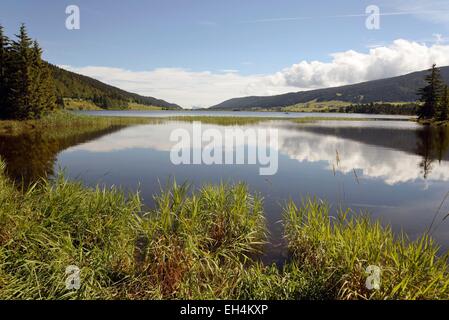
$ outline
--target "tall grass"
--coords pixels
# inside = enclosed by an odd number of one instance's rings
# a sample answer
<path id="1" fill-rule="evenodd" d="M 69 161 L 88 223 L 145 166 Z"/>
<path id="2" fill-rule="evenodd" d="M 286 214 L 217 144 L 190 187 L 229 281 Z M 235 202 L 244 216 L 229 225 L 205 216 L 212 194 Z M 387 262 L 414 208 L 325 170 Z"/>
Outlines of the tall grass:
<path id="1" fill-rule="evenodd" d="M 395 238 L 390 227 L 382 227 L 379 221 L 371 221 L 367 215 L 355 215 L 349 210 L 339 210 L 335 217 L 331 216 L 331 208 L 324 202 L 308 199 L 298 208 L 293 202 L 288 205 L 285 212 L 286 228 L 285 232 L 289 248 L 293 257 L 292 266 L 306 276 L 312 287 L 319 288 L 314 292 L 320 297 L 342 299 L 449 299 L 449 281 L 448 254 L 437 258 L 438 248 L 430 237 L 426 235 L 412 243 L 403 235 Z M 366 268 L 371 265 L 378 266 L 381 271 L 381 282 L 379 290 L 368 290 L 366 284 L 367 277 Z"/>
<path id="2" fill-rule="evenodd" d="M 24 121 L 8 120 L 0 120 L 0 135 L 18 136 L 24 134 L 37 133 L 54 137 L 65 136 L 82 132 L 95 131 L 112 127 L 122 127 L 139 124 L 159 123 L 165 120 L 158 118 L 134 117 L 108 117 L 81 115 L 72 113 L 65 111 L 59 111 L 50 114 L 38 120 L 28 120 Z"/>
<path id="3" fill-rule="evenodd" d="M 176 185 L 157 196 L 155 210 L 144 211 L 138 194 L 128 197 L 118 189 L 88 189 L 77 183 L 69 183 L 61 177 L 53 182 L 43 181 L 22 192 L 13 187 L 2 174 L 0 178 L 0 299 L 133 299 L 222 298 L 234 296 L 238 289 L 237 285 L 246 265 L 251 263 L 249 256 L 257 252 L 265 238 L 264 223 L 261 200 L 250 195 L 244 185 L 228 186 L 207 186 L 189 195 L 186 187 Z M 65 268 L 71 264 L 81 268 L 81 288 L 77 291 L 67 290 Z"/>
<path id="4" fill-rule="evenodd" d="M 262 203 L 258 197 L 251 196 L 244 185 L 240 184 L 231 188 L 225 185 L 213 186 L 206 186 L 189 197 L 185 185 L 180 186 L 175 183 L 170 191 L 165 191 L 155 198 L 157 209 L 141 217 L 146 242 L 142 249 L 143 255 L 142 263 L 140 267 L 144 275 L 150 274 L 147 284 L 157 288 L 160 296 L 172 298 L 229 298 L 238 289 L 236 285 L 245 265 L 252 262 L 249 256 L 259 251 L 265 238 L 265 230 Z M 142 295 L 139 290 L 135 290 L 133 297 Z"/>

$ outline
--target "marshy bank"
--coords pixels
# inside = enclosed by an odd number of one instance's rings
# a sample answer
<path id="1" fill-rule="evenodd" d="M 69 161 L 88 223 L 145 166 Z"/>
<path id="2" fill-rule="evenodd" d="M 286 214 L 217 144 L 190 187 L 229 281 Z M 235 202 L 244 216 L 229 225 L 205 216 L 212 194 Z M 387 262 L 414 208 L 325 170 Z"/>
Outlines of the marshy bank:
<path id="1" fill-rule="evenodd" d="M 58 153 L 68 148 L 120 130 L 131 125 L 159 123 L 161 119 L 143 118 L 91 117 L 61 111 L 56 112 L 38 120 L 14 121 L 0 121 L 0 154 L 7 167 L 8 176 L 20 183 L 30 184 L 40 179 L 54 175 L 54 165 Z"/>
<path id="2" fill-rule="evenodd" d="M 285 117 L 255 116 L 247 115 L 240 117 L 222 116 L 218 114 L 211 113 L 207 115 L 177 115 L 173 112 L 164 117 L 155 113 L 142 114 L 138 112 L 100 112 L 94 115 L 64 111 L 57 111 L 37 120 L 25 120 L 21 121 L 13 120 L 0 120 L 0 135 L 5 136 L 19 136 L 25 134 L 37 133 L 53 137 L 65 137 L 77 133 L 91 132 L 97 130 L 114 127 L 124 127 L 132 125 L 161 123 L 167 120 L 189 122 L 198 121 L 206 124 L 227 125 L 236 125 L 255 124 L 268 121 L 277 120 L 287 120 L 299 123 L 307 123 L 326 120 L 331 121 L 375 121 L 380 119 L 373 117 L 369 118 L 351 117 L 343 117 L 308 116 L 299 118 L 295 117 Z"/>
<path id="3" fill-rule="evenodd" d="M 87 116 L 64 111 L 57 111 L 37 120 L 25 120 L 21 121 L 13 120 L 0 120 L 0 135 L 7 136 L 19 136 L 23 134 L 38 133 L 53 137 L 63 137 L 84 132 L 90 132 L 112 127 L 122 127 L 130 125 L 156 123 L 162 120 L 153 118 L 133 117 L 99 117 Z"/>
<path id="4" fill-rule="evenodd" d="M 144 208 L 139 193 L 127 196 L 117 188 L 88 188 L 79 183 L 66 181 L 62 176 L 50 181 L 42 180 L 29 188 L 18 188 L 4 174 L 4 164 L 0 176 L 0 298 L 5 299 L 449 299 L 449 281 L 448 256 L 437 256 L 437 247 L 427 235 L 415 242 L 410 242 L 403 237 L 395 238 L 390 230 L 364 216 L 356 216 L 341 210 L 339 215 L 332 217 L 330 207 L 321 201 L 308 199 L 299 207 L 291 201 L 284 210 L 284 231 L 291 257 L 283 268 L 263 265 L 252 257 L 260 253 L 267 238 L 262 200 L 258 195 L 251 194 L 245 185 L 207 185 L 189 194 L 187 186 L 175 184 L 155 197 L 155 208 Z M 367 278 L 366 269 L 371 264 L 382 269 L 380 290 L 367 290 L 365 283 Z M 66 268 L 71 265 L 81 268 L 81 288 L 76 291 L 66 289 Z"/>

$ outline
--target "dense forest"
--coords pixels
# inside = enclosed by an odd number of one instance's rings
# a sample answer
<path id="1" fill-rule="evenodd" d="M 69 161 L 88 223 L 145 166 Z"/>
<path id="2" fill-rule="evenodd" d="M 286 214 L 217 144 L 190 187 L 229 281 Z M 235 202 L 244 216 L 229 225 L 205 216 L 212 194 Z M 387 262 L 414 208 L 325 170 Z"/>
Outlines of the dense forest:
<path id="1" fill-rule="evenodd" d="M 348 113 L 373 114 L 403 115 L 416 115 L 420 109 L 420 104 L 416 103 L 393 104 L 391 103 L 373 103 L 361 104 L 356 104 L 341 108 L 337 111 Z"/>
<path id="2" fill-rule="evenodd" d="M 55 89 L 52 74 L 46 63 L 41 59 L 42 51 L 37 42 L 32 40 L 28 35 L 25 26 L 21 25 L 19 32 L 16 36 L 16 40 L 12 41 L 5 36 L 2 27 L 0 27 L 0 118 L 7 119 L 36 119 L 56 108 L 56 100 Z"/>
<path id="3" fill-rule="evenodd" d="M 127 109 L 130 103 L 146 106 L 152 106 L 167 109 L 181 109 L 178 105 L 151 97 L 140 96 L 103 83 L 94 79 L 64 70 L 47 62 L 42 59 L 42 50 L 37 41 L 33 41 L 28 35 L 25 25 L 22 24 L 19 31 L 14 40 L 9 39 L 5 34 L 2 26 L 0 26 L 0 119 L 37 119 L 58 108 L 64 108 L 64 100 L 68 98 L 90 102 L 101 108 Z"/>

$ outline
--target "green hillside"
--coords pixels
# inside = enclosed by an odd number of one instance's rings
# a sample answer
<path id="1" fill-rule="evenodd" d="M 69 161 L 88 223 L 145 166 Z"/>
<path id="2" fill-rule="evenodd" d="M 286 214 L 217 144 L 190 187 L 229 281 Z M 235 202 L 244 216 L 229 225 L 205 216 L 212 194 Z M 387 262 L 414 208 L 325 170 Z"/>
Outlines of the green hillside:
<path id="1" fill-rule="evenodd" d="M 104 109 L 173 109 L 171 110 L 180 109 L 182 108 L 178 105 L 155 98 L 143 96 L 125 91 L 115 87 L 111 86 L 89 77 L 81 75 L 65 70 L 54 65 L 48 64 L 53 74 L 58 100 L 61 104 L 63 100 L 72 106 L 85 106 L 89 109 L 99 108 Z"/>
<path id="2" fill-rule="evenodd" d="M 211 107 L 211 109 L 226 110 L 248 110 L 257 108 L 264 109 L 273 109 L 294 106 L 298 107 L 302 104 L 306 104 L 310 106 L 315 106 L 320 103 L 327 102 L 328 107 L 335 107 L 334 103 L 341 104 L 344 102 L 348 105 L 356 104 L 357 105 L 375 103 L 377 102 L 398 104 L 398 102 L 414 102 L 419 98 L 417 94 L 419 88 L 422 88 L 425 84 L 425 77 L 428 72 L 426 70 L 392 78 L 376 80 L 352 85 L 314 90 L 290 93 L 272 96 L 255 96 L 230 99 L 219 104 Z M 449 84 L 449 67 L 441 67 L 441 74 L 444 80 Z"/>

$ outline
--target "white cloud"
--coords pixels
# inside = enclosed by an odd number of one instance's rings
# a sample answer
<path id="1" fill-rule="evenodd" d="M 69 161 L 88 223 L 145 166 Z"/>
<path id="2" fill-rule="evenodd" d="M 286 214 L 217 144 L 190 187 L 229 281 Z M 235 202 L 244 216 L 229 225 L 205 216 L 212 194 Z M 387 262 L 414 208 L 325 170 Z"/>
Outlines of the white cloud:
<path id="1" fill-rule="evenodd" d="M 94 78 L 125 90 L 147 96 L 152 96 L 172 102 L 177 103 L 186 108 L 197 107 L 207 107 L 237 96 L 258 95 L 272 95 L 299 90 L 295 87 L 280 86 L 270 81 L 269 77 L 262 75 L 255 75 L 245 76 L 241 75 L 234 70 L 221 70 L 215 74 L 209 71 L 195 72 L 180 68 L 161 68 L 148 71 L 131 71 L 117 68 L 90 66 L 84 67 L 61 66 L 62 68 Z"/>
<path id="2" fill-rule="evenodd" d="M 440 44 L 436 44 L 429 46 L 415 42 L 401 39 L 394 41 L 391 45 L 385 46 L 378 46 L 370 49 L 368 53 L 362 53 L 351 50 L 332 54 L 332 62 L 304 61 L 285 69 L 273 76 L 275 82 L 284 85 L 290 86 L 315 88 L 333 86 L 337 86 L 384 78 L 391 77 L 429 68 L 434 63 L 441 65 L 449 65 L 449 46 L 445 46 Z"/>
<path id="3" fill-rule="evenodd" d="M 334 53 L 330 62 L 314 61 L 302 61 L 271 75 L 242 75 L 236 70 L 220 70 L 216 72 L 205 71 L 201 72 L 178 68 L 160 68 L 148 71 L 133 71 L 116 68 L 92 66 L 84 67 L 62 66 L 63 68 L 92 77 L 104 82 L 141 95 L 152 96 L 179 104 L 185 107 L 207 107 L 231 98 L 252 95 L 271 95 L 310 89 L 344 85 L 401 75 L 416 71 L 427 69 L 434 63 L 441 66 L 449 64 L 449 45 L 443 45 L 440 40 L 432 45 L 399 39 L 388 45 L 383 45 L 372 48 L 366 53 L 359 52 L 352 50 Z"/>
<path id="4" fill-rule="evenodd" d="M 331 135 L 321 135 L 306 131 L 280 130 L 279 135 L 280 152 L 288 155 L 292 159 L 298 160 L 300 162 L 325 162 L 327 168 L 331 173 L 333 170 L 346 174 L 353 174 L 354 170 L 361 170 L 360 178 L 365 178 L 378 179 L 389 185 L 395 185 L 401 183 L 420 181 L 424 182 L 422 168 L 418 165 L 422 162 L 422 158 L 418 155 L 391 149 L 383 149 L 381 153 L 377 147 L 354 141 L 348 143 L 347 139 Z M 438 181 L 449 181 L 449 162 L 443 160 L 441 163 L 435 162 L 427 178 L 427 182 Z M 336 161 L 336 150 L 338 150 L 339 156 L 339 161 L 337 165 Z"/>

